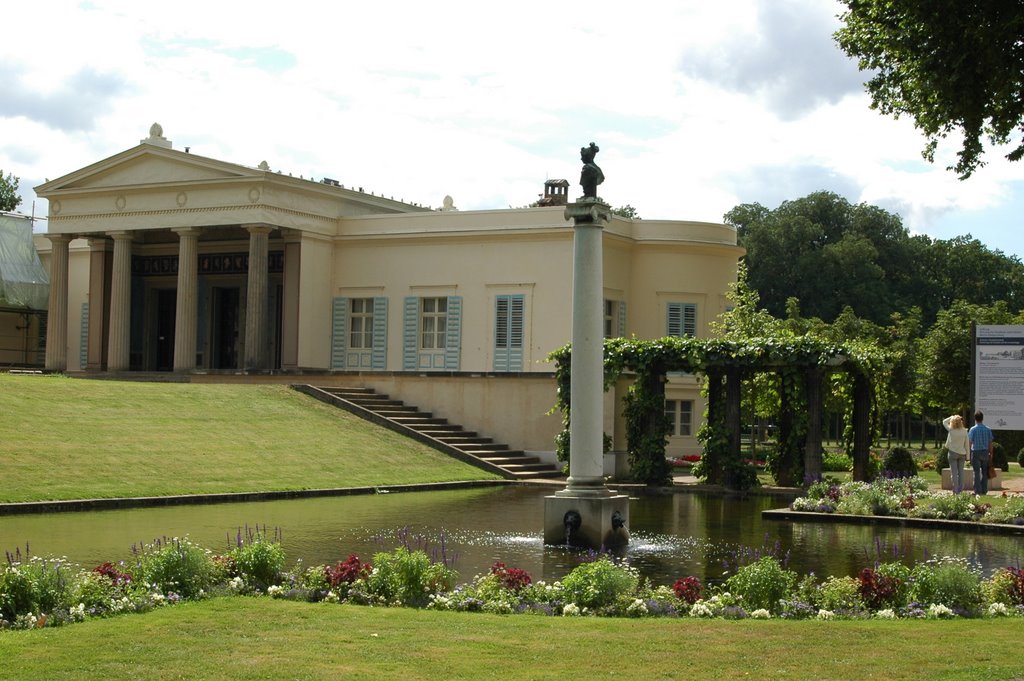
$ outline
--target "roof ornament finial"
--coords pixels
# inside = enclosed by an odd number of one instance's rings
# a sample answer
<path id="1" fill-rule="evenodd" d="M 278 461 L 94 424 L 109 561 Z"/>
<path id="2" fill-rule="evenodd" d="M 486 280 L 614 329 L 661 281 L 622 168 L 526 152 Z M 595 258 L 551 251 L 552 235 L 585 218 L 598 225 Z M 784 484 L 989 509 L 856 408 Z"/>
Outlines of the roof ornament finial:
<path id="1" fill-rule="evenodd" d="M 172 143 L 164 137 L 162 126 L 158 123 L 154 122 L 150 127 L 149 132 L 149 137 L 140 141 L 140 144 L 148 144 L 168 149 L 172 148 Z"/>

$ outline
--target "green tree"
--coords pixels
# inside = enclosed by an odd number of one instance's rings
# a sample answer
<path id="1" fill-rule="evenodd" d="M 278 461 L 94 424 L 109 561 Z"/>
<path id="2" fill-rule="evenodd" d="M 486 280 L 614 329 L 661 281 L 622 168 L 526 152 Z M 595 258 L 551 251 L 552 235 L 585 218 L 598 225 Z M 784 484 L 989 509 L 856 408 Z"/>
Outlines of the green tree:
<path id="1" fill-rule="evenodd" d="M 924 337 L 921 346 L 918 385 L 924 405 L 944 413 L 968 413 L 973 402 L 970 387 L 971 355 L 971 323 L 982 324 L 1005 324 L 1022 323 L 1015 320 L 1006 303 L 1001 301 L 989 306 L 974 305 L 962 300 L 956 300 L 950 308 L 939 313 L 936 322 Z"/>
<path id="2" fill-rule="evenodd" d="M 18 193 L 19 178 L 10 173 L 5 176 L 1 168 L 0 171 L 0 210 L 5 211 L 14 211 L 22 201 L 21 197 Z"/>
<path id="3" fill-rule="evenodd" d="M 834 193 L 821 191 L 782 204 L 773 211 L 758 204 L 742 204 L 726 214 L 724 220 L 736 227 L 740 241 L 746 249 L 750 285 L 759 293 L 762 304 L 773 316 L 781 318 L 787 315 L 787 299 L 797 297 L 806 316 L 831 321 L 848 305 L 856 315 L 877 323 L 885 323 L 892 312 L 907 310 L 921 290 L 920 247 L 911 240 L 899 217 L 876 207 L 863 204 L 853 205 Z"/>
<path id="4" fill-rule="evenodd" d="M 612 209 L 612 214 L 626 218 L 635 219 L 641 219 L 636 208 L 629 204 Z"/>
<path id="5" fill-rule="evenodd" d="M 875 73 L 865 85 L 872 98 L 872 107 L 895 117 L 909 115 L 928 140 L 922 155 L 932 162 L 939 141 L 955 131 L 963 134 L 963 141 L 956 164 L 950 167 L 964 180 L 982 165 L 983 137 L 994 145 L 1015 144 L 1005 157 L 1014 162 L 1024 157 L 1024 140 L 1020 134 L 1024 117 L 1024 53 L 1021 38 L 1024 33 L 1024 4 L 1017 0 L 842 0 L 848 9 L 839 16 L 845 25 L 834 34 L 839 45 L 848 55 L 858 59 L 860 69 Z"/>

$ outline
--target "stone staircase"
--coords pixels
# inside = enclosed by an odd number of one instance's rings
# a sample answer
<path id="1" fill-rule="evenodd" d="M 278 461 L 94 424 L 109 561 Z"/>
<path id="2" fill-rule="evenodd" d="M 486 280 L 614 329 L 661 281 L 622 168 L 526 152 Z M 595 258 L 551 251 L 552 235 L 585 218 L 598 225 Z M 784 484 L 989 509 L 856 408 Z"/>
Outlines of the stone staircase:
<path id="1" fill-rule="evenodd" d="M 536 456 L 529 456 L 520 450 L 511 450 L 508 445 L 495 443 L 492 439 L 485 437 L 423 411 L 368 388 L 346 387 L 319 387 L 308 385 L 293 385 L 294 389 L 407 436 L 469 463 L 509 479 L 524 480 L 543 478 L 562 478 L 561 472 L 554 465 L 543 463 Z"/>

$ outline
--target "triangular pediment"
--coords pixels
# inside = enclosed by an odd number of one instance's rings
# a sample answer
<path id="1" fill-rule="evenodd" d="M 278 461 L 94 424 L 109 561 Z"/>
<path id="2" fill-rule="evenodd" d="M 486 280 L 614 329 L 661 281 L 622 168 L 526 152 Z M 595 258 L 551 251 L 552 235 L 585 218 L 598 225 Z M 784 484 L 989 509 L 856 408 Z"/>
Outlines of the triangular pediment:
<path id="1" fill-rule="evenodd" d="M 132 149 L 48 182 L 36 188 L 40 195 L 62 190 L 85 190 L 124 187 L 155 186 L 178 183 L 194 183 L 264 176 L 263 171 L 183 152 L 143 144 Z"/>

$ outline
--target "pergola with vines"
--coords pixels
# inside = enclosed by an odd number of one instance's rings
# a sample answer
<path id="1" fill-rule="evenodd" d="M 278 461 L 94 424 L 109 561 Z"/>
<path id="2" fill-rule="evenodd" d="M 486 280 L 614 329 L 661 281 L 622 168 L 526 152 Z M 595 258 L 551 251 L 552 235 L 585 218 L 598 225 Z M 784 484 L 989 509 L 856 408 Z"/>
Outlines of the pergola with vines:
<path id="1" fill-rule="evenodd" d="M 677 372 L 705 375 L 707 382 L 708 414 L 698 437 L 704 449 L 694 473 L 706 482 L 732 489 L 745 489 L 757 483 L 754 468 L 743 461 L 741 450 L 741 404 L 743 380 L 759 373 L 775 373 L 779 378 L 778 448 L 771 469 L 778 485 L 798 485 L 822 477 L 823 395 L 827 379 L 839 377 L 829 383 L 847 395 L 854 480 L 867 480 L 870 447 L 878 413 L 874 378 L 886 369 L 885 355 L 875 347 L 857 344 L 839 345 L 809 336 L 785 338 L 749 338 L 744 341 L 670 337 L 652 340 L 616 338 L 604 341 L 605 390 L 624 374 L 633 373 L 635 378 L 625 398 L 626 442 L 633 479 L 650 484 L 663 484 L 671 480 L 670 464 L 664 455 L 670 427 L 664 412 L 666 374 Z M 550 354 L 556 365 L 557 403 L 566 429 L 557 440 L 560 458 L 567 458 L 571 400 L 570 389 L 571 345 Z"/>

